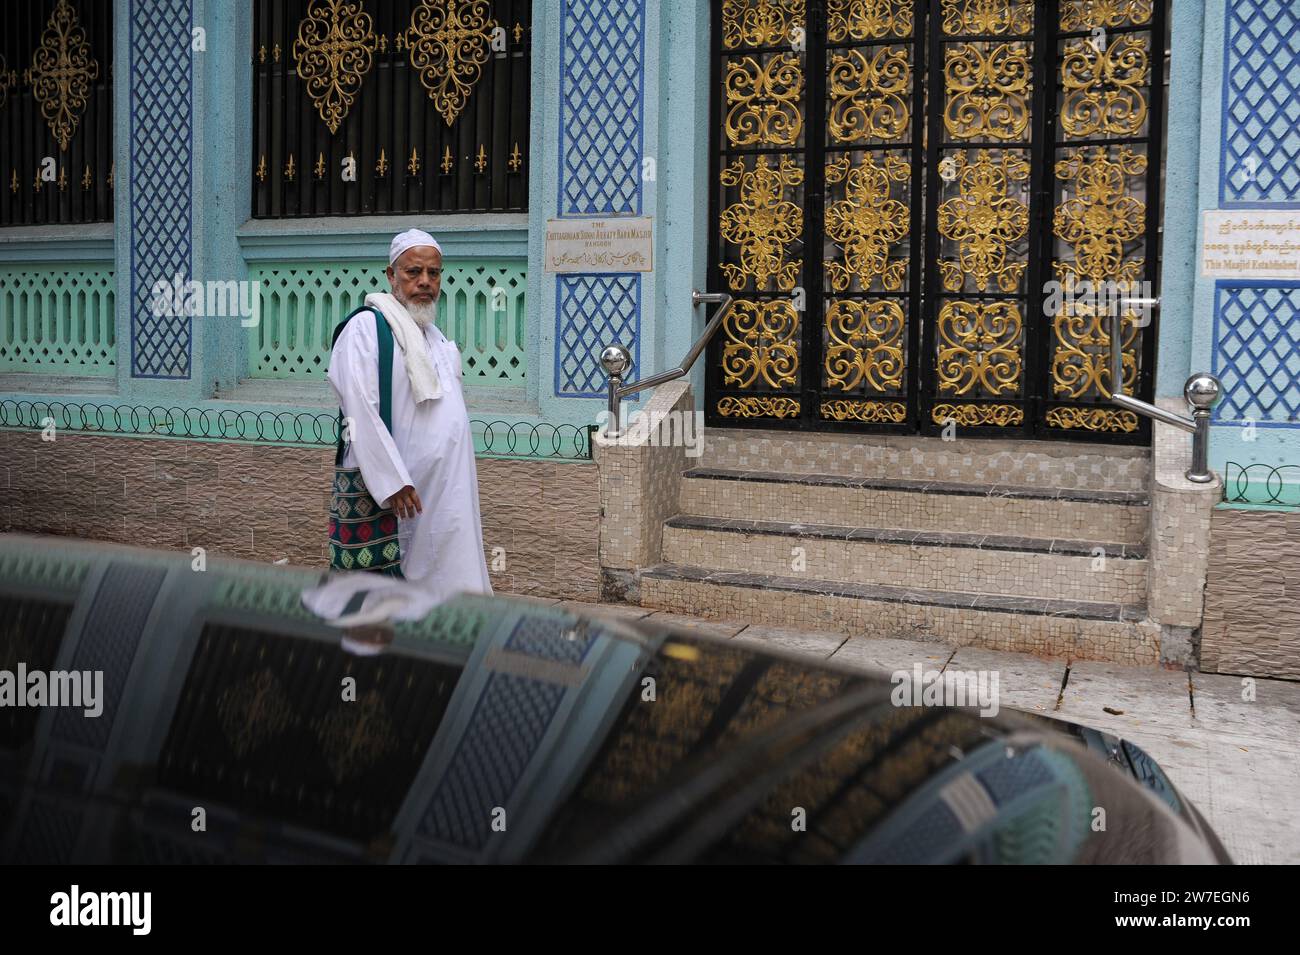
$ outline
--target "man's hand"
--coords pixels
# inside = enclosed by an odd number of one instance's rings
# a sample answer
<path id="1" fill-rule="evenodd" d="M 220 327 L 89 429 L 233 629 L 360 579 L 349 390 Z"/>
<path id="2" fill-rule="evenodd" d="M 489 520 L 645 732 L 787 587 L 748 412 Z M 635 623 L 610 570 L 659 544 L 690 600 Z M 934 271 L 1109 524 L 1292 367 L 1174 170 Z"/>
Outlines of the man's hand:
<path id="1" fill-rule="evenodd" d="M 423 511 L 420 499 L 413 486 L 408 485 L 393 494 L 389 500 L 388 505 L 396 514 L 400 518 L 411 518 Z"/>

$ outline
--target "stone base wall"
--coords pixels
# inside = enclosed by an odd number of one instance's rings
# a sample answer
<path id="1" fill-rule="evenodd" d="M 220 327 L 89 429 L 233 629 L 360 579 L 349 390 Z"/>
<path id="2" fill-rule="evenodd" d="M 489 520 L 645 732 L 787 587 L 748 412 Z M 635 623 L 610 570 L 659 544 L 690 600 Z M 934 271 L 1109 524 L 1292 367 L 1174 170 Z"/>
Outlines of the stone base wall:
<path id="1" fill-rule="evenodd" d="M 177 550 L 203 547 L 212 555 L 326 568 L 328 561 L 326 533 L 334 449 L 72 434 L 64 434 L 47 443 L 37 431 L 0 431 L 0 530 L 62 535 Z M 596 465 L 486 459 L 478 459 L 481 517 L 489 569 L 493 568 L 494 548 L 503 548 L 490 575 L 495 589 L 504 592 L 595 601 L 599 593 L 599 490 Z"/>
<path id="2" fill-rule="evenodd" d="M 606 598 L 636 601 L 636 572 L 660 561 L 663 521 L 677 513 L 682 473 L 687 463 L 686 449 L 678 442 L 664 444 L 674 436 L 670 431 L 635 434 L 630 430 L 620 442 L 603 443 L 596 438 L 596 457 L 600 470 L 601 520 L 601 566 L 606 572 Z M 690 383 L 680 379 L 658 387 L 642 409 L 646 420 L 655 421 L 672 412 L 691 414 L 693 405 Z"/>
<path id="3" fill-rule="evenodd" d="M 1152 523 L 1149 538 L 1149 585 L 1147 606 L 1150 619 L 1163 626 L 1195 629 L 1202 625 L 1205 584 L 1210 568 L 1208 554 L 1211 517 L 1215 505 L 1223 496 L 1222 478 L 1203 484 L 1188 481 L 1184 474 L 1191 464 L 1192 434 L 1157 420 L 1153 425 L 1153 457 L 1154 471 L 1151 492 Z M 1178 399 L 1165 398 L 1157 402 L 1167 410 L 1186 414 L 1186 403 Z M 1168 663 L 1194 665 L 1195 661 L 1189 654 L 1182 659 L 1165 655 L 1162 659 Z"/>
<path id="4" fill-rule="evenodd" d="M 1273 678 L 1300 679 L 1300 512 L 1278 512 L 1217 508 L 1212 516 L 1204 621 L 1201 638 L 1201 670 Z"/>

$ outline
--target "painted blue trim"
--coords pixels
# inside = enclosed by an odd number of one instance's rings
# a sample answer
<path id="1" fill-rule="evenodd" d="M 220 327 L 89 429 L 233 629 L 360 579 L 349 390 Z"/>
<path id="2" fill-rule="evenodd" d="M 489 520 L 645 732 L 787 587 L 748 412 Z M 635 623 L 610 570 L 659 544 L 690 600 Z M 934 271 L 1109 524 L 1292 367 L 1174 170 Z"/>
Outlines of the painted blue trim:
<path id="1" fill-rule="evenodd" d="M 637 144 L 637 160 L 636 215 L 642 215 L 644 210 L 644 202 L 645 180 L 644 176 L 645 158 L 645 91 L 647 14 L 645 5 L 643 1 L 640 5 L 640 69 L 638 73 Z M 638 283 L 638 327 L 640 318 L 640 283 Z"/>
<path id="2" fill-rule="evenodd" d="M 556 217 L 566 216 L 563 198 L 565 179 L 564 157 L 565 141 L 564 120 L 566 107 L 564 102 L 563 89 L 567 66 L 567 44 L 565 39 L 567 24 L 570 12 L 570 0 L 563 0 L 560 19 L 560 27 L 558 35 L 559 47 L 559 69 L 557 85 L 558 98 L 557 107 L 557 146 Z M 559 315 L 557 297 L 557 320 Z"/>
<path id="3" fill-rule="evenodd" d="M 71 226 L 49 226 L 15 227 L 0 229 L 0 265 L 24 265 L 62 267 L 73 263 L 114 265 L 114 237 L 113 224 L 109 222 Z"/>
<path id="4" fill-rule="evenodd" d="M 639 57 L 636 114 L 637 135 L 636 139 L 635 206 L 633 211 L 615 210 L 610 196 L 606 197 L 608 208 L 602 209 L 572 207 L 565 203 L 565 189 L 568 177 L 564 160 L 566 152 L 566 95 L 568 22 L 574 0 L 563 0 L 560 19 L 559 41 L 560 49 L 558 82 L 557 179 L 557 217 L 642 215 L 644 208 L 644 181 L 641 171 L 644 165 L 645 111 L 645 83 L 647 15 L 645 0 L 637 0 Z"/>
<path id="5" fill-rule="evenodd" d="M 563 391 L 561 382 L 562 362 L 560 350 L 563 344 L 563 293 L 562 286 L 565 280 L 584 279 L 615 279 L 631 277 L 635 279 L 635 308 L 633 341 L 629 349 L 632 354 L 632 364 L 629 372 L 640 374 L 644 279 L 644 273 L 611 273 L 595 275 L 587 273 L 571 273 L 556 275 L 555 287 L 556 317 L 554 352 L 554 376 L 553 395 L 560 398 L 607 398 L 607 391 Z"/>
<path id="6" fill-rule="evenodd" d="M 1228 185 L 1235 170 L 1229 167 L 1229 142 L 1240 128 L 1232 119 L 1229 110 L 1230 92 L 1233 86 L 1232 76 L 1234 69 L 1232 44 L 1234 39 L 1242 34 L 1233 32 L 1233 21 L 1238 7 L 1254 2 L 1257 12 L 1262 14 L 1262 8 L 1253 0 L 1227 0 L 1224 4 L 1224 29 L 1221 83 L 1222 87 L 1221 106 L 1221 128 L 1219 164 L 1219 207 L 1223 209 L 1289 209 L 1300 208 L 1300 195 L 1294 200 L 1270 200 L 1254 201 L 1228 198 Z M 1278 77 L 1274 85 L 1285 82 L 1288 76 L 1284 70 L 1278 69 Z M 1261 122 L 1261 134 L 1269 133 L 1273 129 L 1269 124 Z M 1252 108 L 1254 116 L 1258 119 L 1262 112 Z M 1277 61 L 1273 65 L 1288 65 L 1283 61 Z M 1257 136 L 1251 138 L 1252 143 L 1259 143 Z M 1274 153 L 1281 149 L 1279 144 L 1274 147 Z M 1293 68 L 1297 67 L 1295 62 L 1288 64 Z"/>
<path id="7" fill-rule="evenodd" d="M 138 348 L 138 332 L 141 317 L 138 310 L 138 296 L 140 273 L 143 265 L 139 260 L 137 212 L 142 202 L 150 201 L 153 197 L 142 196 L 137 175 L 137 158 L 143 150 L 163 148 L 157 141 L 146 141 L 140 136 L 136 123 L 136 99 L 146 92 L 137 88 L 136 66 L 137 60 L 135 21 L 138 10 L 145 7 L 142 0 L 132 0 L 128 20 L 128 57 L 130 154 L 131 160 L 128 175 L 130 186 L 130 281 L 131 349 L 130 378 L 176 381 L 191 380 L 194 366 L 193 341 L 193 324 L 191 316 L 178 316 L 183 322 L 185 341 L 184 374 L 163 374 L 140 371 Z M 186 134 L 189 138 L 186 159 L 186 179 L 184 219 L 184 277 L 189 278 L 193 276 L 193 167 L 195 160 L 193 144 L 194 120 L 194 62 L 190 44 L 193 10 L 186 0 L 181 34 L 186 65 L 185 72 Z M 167 11 L 153 11 L 164 16 Z"/>
<path id="8" fill-rule="evenodd" d="M 1300 201 L 1292 202 L 1249 202 L 1225 200 L 1220 202 L 1220 208 L 1224 210 L 1235 210 L 1239 209 L 1250 210 L 1288 210 L 1300 208 Z"/>
<path id="9" fill-rule="evenodd" d="M 1222 378 L 1225 362 L 1222 355 L 1222 334 L 1221 321 L 1223 300 L 1220 293 L 1230 289 L 1242 289 L 1255 290 L 1273 288 L 1293 290 L 1300 290 L 1300 280 L 1251 280 L 1217 279 L 1213 287 L 1213 319 L 1211 365 L 1211 373 Z M 1300 420 L 1292 422 L 1258 421 L 1254 419 L 1228 418 L 1222 417 L 1216 407 L 1212 420 L 1212 426 L 1239 427 L 1249 420 L 1256 429 L 1300 429 Z"/>
<path id="10" fill-rule="evenodd" d="M 481 221 L 471 226 L 458 217 L 444 227 L 436 217 L 424 216 L 405 221 L 396 217 L 375 221 L 368 217 L 364 222 L 335 217 L 304 220 L 249 220 L 238 228 L 236 238 L 243 257 L 248 262 L 386 261 L 391 240 L 396 233 L 413 226 L 428 230 L 438 239 L 447 258 L 527 258 L 529 236 L 526 215 L 511 214 L 507 216 L 474 216 Z"/>

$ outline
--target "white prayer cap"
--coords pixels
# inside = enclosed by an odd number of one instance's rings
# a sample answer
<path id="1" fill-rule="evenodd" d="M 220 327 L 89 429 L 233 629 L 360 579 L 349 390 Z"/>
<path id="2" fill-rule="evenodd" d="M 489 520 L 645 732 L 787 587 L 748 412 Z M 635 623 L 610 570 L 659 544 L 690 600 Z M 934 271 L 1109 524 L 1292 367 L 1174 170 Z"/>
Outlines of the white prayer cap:
<path id="1" fill-rule="evenodd" d="M 439 243 L 428 233 L 418 229 L 410 229 L 395 236 L 390 245 L 390 252 L 389 263 L 391 267 L 406 250 L 415 247 L 433 247 L 441 253 L 442 249 Z"/>

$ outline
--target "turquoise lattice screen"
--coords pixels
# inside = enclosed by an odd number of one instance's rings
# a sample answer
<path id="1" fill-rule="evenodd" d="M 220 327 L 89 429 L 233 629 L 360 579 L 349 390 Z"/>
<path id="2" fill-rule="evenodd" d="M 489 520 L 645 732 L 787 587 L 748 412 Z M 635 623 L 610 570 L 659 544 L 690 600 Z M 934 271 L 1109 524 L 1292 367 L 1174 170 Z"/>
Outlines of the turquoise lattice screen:
<path id="1" fill-rule="evenodd" d="M 248 329 L 248 377 L 306 380 L 324 379 L 335 323 L 364 302 L 366 293 L 389 290 L 382 262 L 348 263 L 265 265 L 250 267 L 250 280 L 261 282 L 261 312 L 259 324 Z M 465 260 L 446 263 L 437 326 L 461 348 L 466 385 L 521 387 L 525 379 L 526 330 L 525 319 L 526 261 L 520 260 Z"/>
<path id="2" fill-rule="evenodd" d="M 38 372 L 87 376 L 114 376 L 116 359 L 114 272 L 111 267 L 91 267 L 71 269 L 0 268 L 0 372 Z"/>

